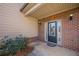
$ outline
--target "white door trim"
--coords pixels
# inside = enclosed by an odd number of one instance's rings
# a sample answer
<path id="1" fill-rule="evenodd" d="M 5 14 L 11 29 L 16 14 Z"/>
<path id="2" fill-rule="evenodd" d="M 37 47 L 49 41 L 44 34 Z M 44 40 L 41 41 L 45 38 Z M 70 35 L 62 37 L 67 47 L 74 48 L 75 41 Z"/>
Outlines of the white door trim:
<path id="1" fill-rule="evenodd" d="M 53 20 L 51 21 L 45 22 L 44 27 L 44 34 L 45 38 L 44 36 L 46 42 L 48 42 L 48 22 L 52 22 L 57 21 L 57 45 L 60 45 L 61 47 L 62 43 L 62 21 L 60 20 Z M 60 32 L 59 33 L 59 31 L 60 31 Z"/>

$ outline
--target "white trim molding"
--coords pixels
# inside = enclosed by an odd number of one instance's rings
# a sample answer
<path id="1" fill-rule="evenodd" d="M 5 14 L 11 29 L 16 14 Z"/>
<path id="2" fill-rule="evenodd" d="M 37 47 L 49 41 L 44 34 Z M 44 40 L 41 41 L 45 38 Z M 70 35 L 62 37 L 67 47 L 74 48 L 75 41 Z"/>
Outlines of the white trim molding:
<path id="1" fill-rule="evenodd" d="M 35 11 L 35 9 L 37 9 L 40 5 L 41 7 L 42 3 L 38 3 L 40 4 L 37 4 L 34 6 L 24 14 L 27 15 L 31 12 Z"/>
<path id="2" fill-rule="evenodd" d="M 57 22 L 57 45 L 62 46 L 62 21 L 60 20 L 53 20 L 51 21 L 45 22 L 44 27 L 44 38 L 46 39 L 44 39 L 47 43 L 48 41 L 48 22 L 58 21 Z"/>

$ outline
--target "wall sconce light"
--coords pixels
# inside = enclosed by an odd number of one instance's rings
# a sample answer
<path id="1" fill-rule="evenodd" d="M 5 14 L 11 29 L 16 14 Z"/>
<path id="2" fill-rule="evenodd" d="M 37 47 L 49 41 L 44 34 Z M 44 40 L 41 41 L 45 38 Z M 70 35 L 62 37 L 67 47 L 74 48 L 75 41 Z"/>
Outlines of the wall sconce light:
<path id="1" fill-rule="evenodd" d="M 37 23 L 41 25 L 41 22 L 39 22 Z"/>
<path id="2" fill-rule="evenodd" d="M 69 20 L 72 21 L 73 19 L 73 14 L 70 14 Z"/>

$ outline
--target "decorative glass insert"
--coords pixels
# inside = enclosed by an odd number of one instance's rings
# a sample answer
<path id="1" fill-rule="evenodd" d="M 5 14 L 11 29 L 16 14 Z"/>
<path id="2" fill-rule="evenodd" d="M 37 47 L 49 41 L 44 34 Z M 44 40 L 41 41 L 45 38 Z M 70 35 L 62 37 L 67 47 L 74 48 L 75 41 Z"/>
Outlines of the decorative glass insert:
<path id="1" fill-rule="evenodd" d="M 55 36 L 55 22 L 53 22 L 49 24 L 49 36 Z"/>

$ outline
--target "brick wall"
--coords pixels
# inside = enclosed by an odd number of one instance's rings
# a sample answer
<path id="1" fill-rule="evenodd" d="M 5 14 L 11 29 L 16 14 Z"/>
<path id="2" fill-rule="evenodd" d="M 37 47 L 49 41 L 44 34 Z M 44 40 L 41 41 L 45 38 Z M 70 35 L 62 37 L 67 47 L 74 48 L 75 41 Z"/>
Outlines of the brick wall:
<path id="1" fill-rule="evenodd" d="M 63 33 L 62 38 L 63 42 L 62 46 L 67 48 L 79 51 L 79 8 L 77 8 L 67 11 L 54 15 L 50 16 L 46 18 L 41 19 L 38 21 L 42 23 L 38 25 L 39 27 L 39 31 L 38 29 L 39 33 L 39 36 L 40 40 L 44 40 L 44 22 L 46 22 L 50 20 L 59 20 L 57 19 L 62 20 L 62 35 Z M 69 19 L 69 15 L 72 14 L 73 14 L 73 19 L 71 22 Z"/>
<path id="2" fill-rule="evenodd" d="M 38 39 L 37 35 L 36 37 L 29 37 L 27 38 L 28 42 L 29 43 L 34 42 L 38 40 Z"/>

